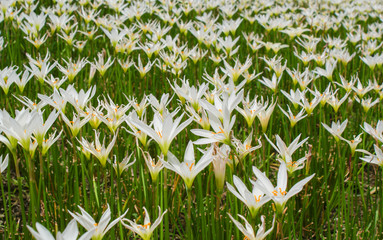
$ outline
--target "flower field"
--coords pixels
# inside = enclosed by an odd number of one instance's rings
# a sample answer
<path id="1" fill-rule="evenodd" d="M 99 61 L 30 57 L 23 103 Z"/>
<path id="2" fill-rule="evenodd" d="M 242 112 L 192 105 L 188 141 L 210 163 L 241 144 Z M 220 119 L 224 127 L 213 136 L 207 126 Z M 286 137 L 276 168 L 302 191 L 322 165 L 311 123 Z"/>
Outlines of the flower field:
<path id="1" fill-rule="evenodd" d="M 383 239 L 383 52 L 383 2 L 378 0 L 274 0 L 78 0 L 0 0 L 0 159 L 0 238 L 49 240 L 154 239 Z"/>

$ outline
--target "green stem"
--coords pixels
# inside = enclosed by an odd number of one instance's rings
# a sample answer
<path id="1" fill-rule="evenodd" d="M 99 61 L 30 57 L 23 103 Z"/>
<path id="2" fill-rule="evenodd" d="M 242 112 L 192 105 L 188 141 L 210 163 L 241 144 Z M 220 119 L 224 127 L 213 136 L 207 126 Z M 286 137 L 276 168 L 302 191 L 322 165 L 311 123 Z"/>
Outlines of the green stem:
<path id="1" fill-rule="evenodd" d="M 32 164 L 32 160 L 28 150 L 27 152 L 25 149 L 24 153 L 24 157 L 25 156 L 28 169 L 29 182 L 30 198 L 30 210 L 29 214 L 31 215 L 32 223 L 31 221 L 32 226 L 35 226 L 36 220 L 36 215 L 35 217 L 36 211 L 36 195 L 35 188 L 36 182 L 34 178 L 34 169 Z"/>
<path id="2" fill-rule="evenodd" d="M 161 210 L 164 211 L 168 209 L 168 194 L 167 177 L 167 170 L 168 169 L 164 168 L 163 180 L 164 194 L 164 208 Z M 164 238 L 161 239 L 170 239 L 169 236 L 169 214 L 165 214 L 164 219 L 165 231 L 164 235 L 165 234 Z M 167 155 L 164 156 L 164 161 L 167 161 Z M 162 234 L 161 235 L 162 237 Z"/>
<path id="3" fill-rule="evenodd" d="M 187 189 L 187 199 L 188 197 L 187 204 L 188 204 L 187 207 L 187 239 L 192 240 L 193 238 L 193 236 L 191 226 L 192 219 L 191 216 L 192 198 L 192 191 L 191 189 Z"/>
<path id="4" fill-rule="evenodd" d="M 7 202 L 5 198 L 5 194 L 4 189 L 2 175 L 0 171 L 0 182 L 1 190 L 3 201 L 4 212 L 7 226 L 7 229 L 5 229 L 5 234 L 7 231 L 11 231 L 9 219 L 8 215 L 7 206 Z M 5 236 L 7 235 L 6 233 Z"/>
<path id="5" fill-rule="evenodd" d="M 19 169 L 19 163 L 17 159 L 16 148 L 13 152 L 12 150 L 12 155 L 14 160 L 16 175 L 18 186 L 18 190 L 20 203 L 21 207 L 23 229 L 23 233 L 27 231 L 26 224 L 27 226 L 26 220 L 25 207 L 23 199 L 22 180 Z"/>

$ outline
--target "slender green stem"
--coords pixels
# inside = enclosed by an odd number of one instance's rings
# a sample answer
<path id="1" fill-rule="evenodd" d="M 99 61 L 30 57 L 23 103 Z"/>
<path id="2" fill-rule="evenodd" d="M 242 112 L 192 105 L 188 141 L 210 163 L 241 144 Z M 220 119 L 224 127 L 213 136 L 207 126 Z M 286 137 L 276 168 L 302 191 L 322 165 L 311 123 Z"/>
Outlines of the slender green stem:
<path id="1" fill-rule="evenodd" d="M 187 189 L 187 209 L 187 222 L 186 220 L 187 226 L 187 239 L 191 240 L 193 239 L 192 226 L 191 227 L 192 219 L 191 211 L 192 205 L 192 191 L 191 189 Z"/>
<path id="2" fill-rule="evenodd" d="M 9 235 L 9 231 L 11 231 L 10 223 L 8 214 L 7 203 L 5 196 L 6 195 L 4 190 L 2 174 L 0 171 L 0 183 L 3 203 L 5 219 L 6 221 L 7 229 L 5 229 L 5 236 L 8 235 Z"/>
<path id="3" fill-rule="evenodd" d="M 37 208 L 36 196 L 36 192 L 35 187 L 36 189 L 36 184 L 34 176 L 34 170 L 31 157 L 29 151 L 24 151 L 24 157 L 25 157 L 28 169 L 28 173 L 29 179 L 28 178 L 29 183 L 30 199 L 30 210 L 29 215 L 31 215 L 31 220 L 32 218 L 31 224 L 34 226 L 36 222 L 36 216 L 38 216 L 36 206 Z"/>

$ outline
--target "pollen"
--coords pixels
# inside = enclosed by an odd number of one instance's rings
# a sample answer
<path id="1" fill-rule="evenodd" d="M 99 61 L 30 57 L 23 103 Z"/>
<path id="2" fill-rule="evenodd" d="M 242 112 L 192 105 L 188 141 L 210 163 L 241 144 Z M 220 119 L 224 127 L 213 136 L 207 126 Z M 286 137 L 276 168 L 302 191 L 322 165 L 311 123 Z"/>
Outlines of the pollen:
<path id="1" fill-rule="evenodd" d="M 194 163 L 193 163 L 189 166 L 187 162 L 186 165 L 187 166 L 188 166 L 190 171 L 192 171 L 192 166 L 193 168 Z"/>
<path id="2" fill-rule="evenodd" d="M 279 190 L 281 194 L 282 195 L 286 195 L 288 193 L 286 191 L 282 191 L 282 189 L 280 187 Z"/>
<path id="3" fill-rule="evenodd" d="M 160 137 L 161 139 L 162 137 L 162 131 L 157 131 L 157 133 Z"/>
<path id="4" fill-rule="evenodd" d="M 142 225 L 140 225 L 146 229 L 149 227 L 150 227 L 151 223 L 149 221 L 149 223 Z"/>

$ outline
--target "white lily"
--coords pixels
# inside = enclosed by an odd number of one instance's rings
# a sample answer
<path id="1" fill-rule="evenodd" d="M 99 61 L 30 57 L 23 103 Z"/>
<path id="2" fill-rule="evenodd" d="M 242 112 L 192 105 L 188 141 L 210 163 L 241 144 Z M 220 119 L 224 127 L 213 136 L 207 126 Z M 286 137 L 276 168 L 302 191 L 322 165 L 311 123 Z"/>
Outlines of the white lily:
<path id="1" fill-rule="evenodd" d="M 267 128 L 271 115 L 273 112 L 276 105 L 277 101 L 274 102 L 272 98 L 270 105 L 268 105 L 268 100 L 265 101 L 267 102 L 263 102 L 263 99 L 261 99 L 262 102 L 264 107 L 258 112 L 257 116 L 261 124 L 263 133 L 265 133 L 267 129 Z"/>
<path id="2" fill-rule="evenodd" d="M 54 238 L 50 231 L 44 227 L 44 226 L 39 223 L 36 223 L 36 232 L 32 227 L 28 226 L 27 227 L 28 229 L 36 240 L 76 240 L 79 233 L 76 220 L 72 219 L 69 223 L 66 228 L 62 233 L 60 232 L 57 233 L 56 238 Z M 90 230 L 80 237 L 78 240 L 89 240 L 92 236 L 95 230 L 96 229 L 90 229 Z"/>
<path id="3" fill-rule="evenodd" d="M 168 212 L 167 211 L 166 209 L 163 213 L 161 213 L 161 209 L 159 206 L 159 216 L 152 225 L 149 214 L 148 213 L 145 207 L 144 208 L 145 216 L 144 220 L 144 224 L 142 225 L 128 219 L 122 219 L 121 224 L 133 232 L 137 233 L 144 240 L 149 240 L 151 237 L 156 227 L 158 227 L 162 220 L 164 215 Z M 126 220 L 130 224 L 125 223 Z"/>
<path id="4" fill-rule="evenodd" d="M 142 151 L 143 156 L 145 160 L 145 162 L 149 170 L 152 180 L 153 183 L 156 183 L 159 172 L 164 168 L 163 161 L 163 155 L 160 155 L 156 163 L 154 162 L 152 157 L 150 156 L 149 152 L 144 152 Z"/>
<path id="5" fill-rule="evenodd" d="M 130 155 L 126 155 L 122 161 L 121 162 L 117 162 L 116 155 L 114 155 L 113 169 L 114 168 L 116 172 L 116 174 L 119 174 L 121 176 L 124 171 L 131 166 L 136 162 L 136 159 L 135 159 L 132 161 L 130 161 L 131 158 L 133 154 L 132 152 Z M 109 159 L 108 160 L 111 164 L 111 161 Z"/>
<path id="6" fill-rule="evenodd" d="M 111 212 L 109 206 L 110 205 L 107 205 L 107 209 L 103 214 L 101 217 L 99 222 L 97 224 L 95 221 L 84 209 L 79 206 L 77 207 L 80 209 L 81 213 L 73 213 L 70 211 L 68 211 L 73 218 L 81 225 L 87 230 L 89 231 L 93 230 L 92 240 L 101 240 L 106 233 L 107 232 L 116 224 L 122 220 L 122 219 L 126 214 L 128 210 L 119 217 L 111 222 L 110 223 L 111 217 Z"/>
<path id="7" fill-rule="evenodd" d="M 356 151 L 361 152 L 366 154 L 369 156 L 361 157 L 360 158 L 360 159 L 366 162 L 378 165 L 378 166 L 383 167 L 383 152 L 378 145 L 374 144 L 374 148 L 375 154 L 370 153 L 364 150 L 358 150 Z"/>
<path id="8" fill-rule="evenodd" d="M 354 155 L 357 145 L 362 142 L 362 141 L 361 137 L 362 133 L 355 137 L 354 135 L 354 139 L 350 140 L 348 140 L 340 136 L 340 139 L 346 142 L 347 142 L 350 147 L 352 156 Z"/>
<path id="9" fill-rule="evenodd" d="M 0 156 L 0 174 L 7 168 L 9 160 L 8 155 L 8 153 L 3 160 L 3 155 Z"/>
<path id="10" fill-rule="evenodd" d="M 161 149 L 162 153 L 166 156 L 168 152 L 171 143 L 176 136 L 194 120 L 190 118 L 184 122 L 180 124 L 182 118 L 184 114 L 174 120 L 173 121 L 173 116 L 178 111 L 171 113 L 163 113 L 162 117 L 158 111 L 154 115 L 153 122 L 152 122 L 154 129 L 152 128 L 142 121 L 138 119 L 136 115 L 132 115 L 130 122 L 137 128 L 148 135 L 155 141 L 156 141 Z"/>
<path id="11" fill-rule="evenodd" d="M 297 138 L 295 138 L 293 142 L 287 147 L 285 143 L 280 137 L 279 135 L 276 135 L 276 146 L 265 134 L 265 136 L 267 140 L 273 147 L 278 153 L 282 158 L 284 161 L 288 155 L 290 158 L 296 150 L 300 147 L 307 141 L 309 137 L 308 137 L 304 139 L 300 142 L 299 141 L 301 134 L 299 134 Z"/>
<path id="12" fill-rule="evenodd" d="M 239 230 L 245 235 L 244 240 L 262 240 L 266 238 L 272 231 L 274 227 L 275 220 L 275 216 L 272 223 L 272 227 L 266 231 L 265 216 L 261 216 L 261 223 L 262 224 L 258 225 L 258 230 L 256 235 L 254 231 L 254 230 L 250 223 L 246 220 L 246 218 L 239 214 L 237 215 L 245 222 L 245 226 L 244 226 L 239 222 L 236 220 L 228 213 L 229 216 Z"/>
<path id="13" fill-rule="evenodd" d="M 208 151 L 206 151 L 197 164 L 195 161 L 194 149 L 192 141 L 189 142 L 185 151 L 184 157 L 184 161 L 181 163 L 170 151 L 168 154 L 168 160 L 167 162 L 161 159 L 162 162 L 165 167 L 166 168 L 175 172 L 181 176 L 185 183 L 187 189 L 191 189 L 193 181 L 198 174 L 206 167 L 212 162 L 213 158 L 212 154 L 213 150 L 212 146 Z"/>
<path id="14" fill-rule="evenodd" d="M 276 208 L 278 214 L 282 214 L 286 203 L 291 197 L 297 194 L 302 190 L 303 186 L 307 183 L 313 178 L 315 174 L 305 178 L 297 183 L 287 192 L 286 190 L 288 177 L 286 165 L 284 162 L 281 162 L 278 173 L 277 185 L 275 188 L 267 176 L 257 168 L 253 165 L 253 171 L 257 178 L 257 181 L 252 183 L 262 191 L 274 201 Z"/>
<path id="15" fill-rule="evenodd" d="M 97 132 L 97 130 L 93 130 L 95 131 L 95 141 L 91 143 L 86 140 L 87 139 L 82 138 L 80 142 L 84 149 L 94 155 L 100 162 L 103 167 L 105 167 L 107 162 L 108 156 L 113 148 L 117 138 L 118 132 L 114 134 L 113 138 L 107 147 L 105 147 L 105 137 L 102 144 L 101 144 L 99 140 L 100 132 Z"/>
<path id="16" fill-rule="evenodd" d="M 340 121 L 334 122 L 331 123 L 331 127 L 324 123 L 322 123 L 323 127 L 334 136 L 335 140 L 338 142 L 341 135 L 345 129 L 347 125 L 348 121 L 348 119 L 347 118 L 344 122 L 340 123 Z"/>
<path id="17" fill-rule="evenodd" d="M 235 188 L 230 184 L 228 182 L 226 183 L 229 190 L 232 193 L 248 207 L 251 214 L 252 218 L 256 217 L 260 208 L 271 199 L 268 195 L 267 197 L 264 192 L 257 188 L 256 188 L 254 184 L 251 192 L 247 189 L 246 185 L 236 176 L 234 174 L 233 179 L 233 181 Z"/>

